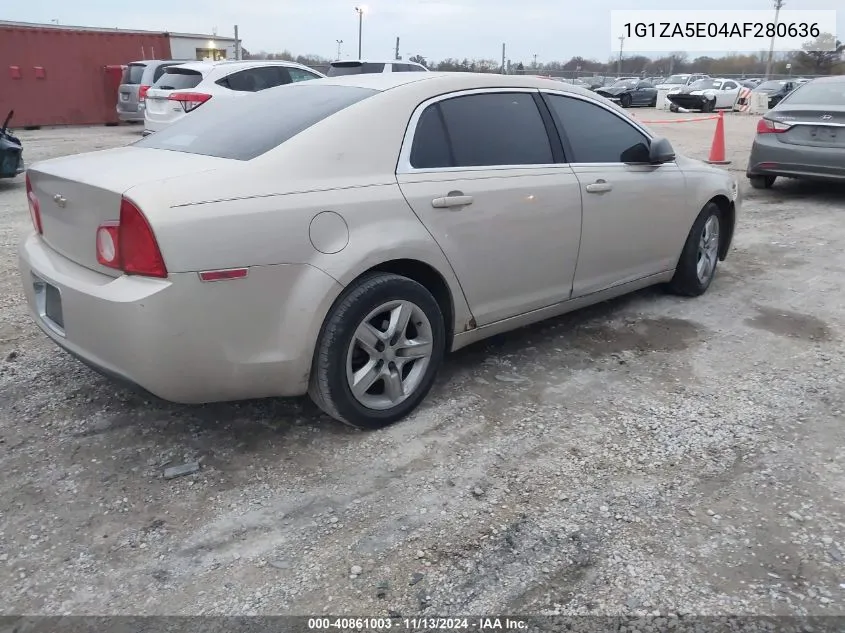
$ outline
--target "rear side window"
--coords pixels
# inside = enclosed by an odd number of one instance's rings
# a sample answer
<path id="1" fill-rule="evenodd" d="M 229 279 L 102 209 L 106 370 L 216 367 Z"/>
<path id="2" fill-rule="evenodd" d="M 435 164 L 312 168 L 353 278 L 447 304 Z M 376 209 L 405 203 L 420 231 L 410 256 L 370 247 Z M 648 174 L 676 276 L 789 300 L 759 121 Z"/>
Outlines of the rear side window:
<path id="1" fill-rule="evenodd" d="M 142 78 L 147 65 L 143 64 L 129 64 L 124 72 L 122 83 L 126 84 L 135 85 L 141 84 Z"/>
<path id="2" fill-rule="evenodd" d="M 300 82 L 281 89 L 266 90 L 246 99 L 230 99 L 198 108 L 195 112 L 171 125 L 134 143 L 135 146 L 197 154 L 240 160 L 249 160 L 267 152 L 320 121 L 378 92 L 370 89 L 346 86 L 326 86 L 311 82 Z"/>
<path id="3" fill-rule="evenodd" d="M 532 95 L 528 93 L 488 93 L 451 98 L 429 106 L 420 119 L 420 124 L 426 127 L 416 130 L 412 152 L 412 166 L 422 168 L 552 164 L 554 160 L 546 128 Z M 436 119 L 429 111 L 440 112 L 444 132 L 438 132 Z M 419 166 L 413 162 L 415 158 L 421 162 Z"/>
<path id="4" fill-rule="evenodd" d="M 286 68 L 279 66 L 265 66 L 245 69 L 231 74 L 224 78 L 217 81 L 218 84 L 235 91 L 246 92 L 257 92 L 291 82 Z"/>
<path id="5" fill-rule="evenodd" d="M 174 63 L 172 64 L 163 64 L 159 65 L 155 68 L 154 73 L 152 79 L 152 83 L 158 81 L 161 77 L 167 70 L 170 66 L 177 65 Z"/>
<path id="6" fill-rule="evenodd" d="M 291 82 L 298 82 L 321 78 L 316 74 L 302 69 L 296 68 L 286 68 L 287 72 L 290 77 Z"/>
<path id="7" fill-rule="evenodd" d="M 650 141 L 641 132 L 618 116 L 598 105 L 579 99 L 557 95 L 545 95 L 548 104 L 570 144 L 572 156 L 571 163 L 633 163 L 648 162 Z"/>
<path id="8" fill-rule="evenodd" d="M 174 67 L 170 67 L 152 86 L 157 89 L 177 90 L 190 89 L 196 87 L 202 80 L 203 76 L 199 71 Z"/>
<path id="9" fill-rule="evenodd" d="M 335 62 L 330 67 L 327 76 L 331 77 L 348 75 L 380 73 L 384 72 L 385 63 L 357 62 Z"/>
<path id="10" fill-rule="evenodd" d="M 410 160 L 412 167 L 420 169 L 429 169 L 454 166 L 454 162 L 449 141 L 443 121 L 441 112 L 438 103 L 426 108 L 419 119 L 414 137 Z"/>

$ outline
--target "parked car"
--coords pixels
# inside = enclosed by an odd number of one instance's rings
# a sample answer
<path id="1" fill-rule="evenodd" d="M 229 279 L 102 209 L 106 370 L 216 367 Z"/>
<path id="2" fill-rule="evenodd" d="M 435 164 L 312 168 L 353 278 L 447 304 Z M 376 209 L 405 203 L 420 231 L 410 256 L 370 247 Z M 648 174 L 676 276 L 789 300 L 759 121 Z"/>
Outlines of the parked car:
<path id="1" fill-rule="evenodd" d="M 9 128 L 9 124 L 14 115 L 14 109 L 8 113 L 0 129 L 0 178 L 13 178 L 25 171 L 23 156 L 23 149 L 22 142 L 16 137 L 12 135 Z"/>
<path id="2" fill-rule="evenodd" d="M 657 76 L 655 77 L 646 77 L 648 78 L 644 79 L 656 87 L 657 86 L 665 82 L 666 77 L 661 77 Z"/>
<path id="3" fill-rule="evenodd" d="M 121 121 L 132 122 L 144 122 L 144 104 L 147 91 L 164 73 L 168 67 L 184 63 L 188 60 L 145 60 L 129 63 L 124 71 L 122 81 L 119 87 L 116 108 L 118 117 Z"/>
<path id="4" fill-rule="evenodd" d="M 790 80 L 774 80 L 764 82 L 758 85 L 752 92 L 759 93 L 765 93 L 768 97 L 768 108 L 772 108 L 780 102 L 787 95 L 794 90 L 796 86 L 794 82 Z"/>
<path id="5" fill-rule="evenodd" d="M 831 76 L 815 79 L 800 86 L 784 98 L 760 119 L 752 146 L 747 169 L 747 176 L 752 187 L 760 189 L 771 187 L 779 176 L 799 179 L 845 181 L 845 82 L 845 76 Z"/>
<path id="6" fill-rule="evenodd" d="M 657 98 L 657 91 L 655 87 L 646 81 L 635 78 L 628 78 L 619 80 L 610 86 L 596 89 L 595 92 L 604 97 L 618 103 L 624 108 L 635 106 L 655 106 Z"/>
<path id="7" fill-rule="evenodd" d="M 706 79 L 710 76 L 703 74 L 675 74 L 665 79 L 664 82 L 655 86 L 658 90 L 670 90 L 674 89 L 678 90 L 695 82 L 701 79 Z"/>
<path id="8" fill-rule="evenodd" d="M 670 102 L 682 108 L 690 110 L 699 110 L 703 112 L 712 112 L 719 108 L 731 108 L 736 101 L 740 87 L 736 80 L 716 78 L 717 79 L 708 78 L 699 80 L 681 89 L 677 92 L 669 92 L 666 97 Z"/>
<path id="9" fill-rule="evenodd" d="M 286 61 L 262 60 L 242 61 L 192 62 L 168 67 L 162 75 L 147 92 L 144 113 L 144 133 L 148 134 L 163 129 L 192 112 L 210 100 L 216 102 L 237 98 L 273 87 L 324 77 L 321 73 L 297 63 Z"/>
<path id="10" fill-rule="evenodd" d="M 730 245 L 740 202 L 736 181 L 727 171 L 684 157 L 616 105 L 585 90 L 550 80 L 482 73 L 434 73 L 423 79 L 408 73 L 330 78 L 265 90 L 248 99 L 222 102 L 128 146 L 38 162 L 28 170 L 27 189 L 37 228 L 20 245 L 20 265 L 26 299 L 36 322 L 50 339 L 102 372 L 133 383 L 162 398 L 184 403 L 309 394 L 327 414 L 358 427 L 377 428 L 398 420 L 417 408 L 431 387 L 445 353 L 496 334 L 661 282 L 677 294 L 695 296 L 705 293 Z"/>
<path id="11" fill-rule="evenodd" d="M 429 72 L 427 68 L 423 65 L 415 62 L 391 60 L 387 61 L 357 60 L 332 61 L 326 75 L 332 77 L 348 75 L 380 73 L 403 72 Z"/>

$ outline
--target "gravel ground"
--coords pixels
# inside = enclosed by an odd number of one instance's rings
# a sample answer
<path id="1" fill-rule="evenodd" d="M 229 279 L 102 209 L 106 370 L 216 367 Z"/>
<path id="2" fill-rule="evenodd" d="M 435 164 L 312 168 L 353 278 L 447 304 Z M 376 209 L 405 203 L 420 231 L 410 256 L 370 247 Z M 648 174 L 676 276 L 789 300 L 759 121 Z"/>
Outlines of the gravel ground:
<path id="1" fill-rule="evenodd" d="M 146 401 L 90 371 L 48 342 L 25 313 L 14 246 L 29 226 L 22 179 L 0 183 L 0 564 L 0 609 L 7 614 L 468 614 L 472 613 L 845 615 L 845 451 L 843 447 L 845 296 L 845 189 L 779 181 L 771 191 L 748 191 L 733 250 L 706 296 L 688 301 L 649 290 L 476 345 L 451 356 L 426 405 L 413 417 L 387 430 L 364 434 L 330 421 L 305 400 L 280 400 L 193 407 Z M 23 131 L 28 161 L 122 144 L 137 137 L 138 127 Z M 689 156 L 706 158 L 714 129 L 711 122 L 653 125 Z M 757 118 L 730 114 L 726 119 L 730 168 L 742 173 Z M 197 459 L 199 472 L 166 480 L 164 470 Z M 636 111 L 643 120 L 687 117 L 649 110 Z"/>

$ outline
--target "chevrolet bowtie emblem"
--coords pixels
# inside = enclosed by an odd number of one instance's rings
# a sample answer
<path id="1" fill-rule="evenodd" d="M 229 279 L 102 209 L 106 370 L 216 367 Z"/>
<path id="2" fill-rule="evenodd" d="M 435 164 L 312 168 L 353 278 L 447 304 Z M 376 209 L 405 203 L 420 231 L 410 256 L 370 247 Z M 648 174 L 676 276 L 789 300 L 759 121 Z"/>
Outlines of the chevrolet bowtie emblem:
<path id="1" fill-rule="evenodd" d="M 53 195 L 53 199 L 58 206 L 63 208 L 67 206 L 66 205 L 67 201 L 65 197 L 60 194 Z"/>
<path id="2" fill-rule="evenodd" d="M 821 116 L 821 119 L 824 120 L 830 120 L 833 118 L 832 115 L 828 114 Z"/>

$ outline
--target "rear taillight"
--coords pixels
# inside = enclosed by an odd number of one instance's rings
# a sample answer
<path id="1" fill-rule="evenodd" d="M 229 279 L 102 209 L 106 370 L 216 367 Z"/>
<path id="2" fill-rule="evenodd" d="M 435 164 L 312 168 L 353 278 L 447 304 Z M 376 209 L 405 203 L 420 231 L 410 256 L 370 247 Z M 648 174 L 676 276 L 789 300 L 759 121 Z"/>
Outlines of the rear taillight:
<path id="1" fill-rule="evenodd" d="M 757 134 L 782 133 L 787 131 L 792 126 L 771 120 L 762 117 L 758 122 L 756 130 Z"/>
<path id="2" fill-rule="evenodd" d="M 34 227 L 38 234 L 43 234 L 43 229 L 40 212 L 40 204 L 37 197 L 34 192 L 31 183 L 28 173 L 26 174 L 25 180 L 27 200 L 31 218 Z"/>
<path id="3" fill-rule="evenodd" d="M 139 90 L 138 97 L 139 101 L 143 101 L 146 99 L 147 93 L 151 86 L 147 85 L 140 85 Z"/>
<path id="4" fill-rule="evenodd" d="M 120 220 L 103 223 L 97 228 L 96 241 L 97 261 L 102 265 L 119 270 L 127 274 L 164 278 L 168 276 L 167 270 L 154 234 L 146 218 L 136 205 L 125 197 L 121 199 Z"/>
<path id="5" fill-rule="evenodd" d="M 192 111 L 210 99 L 212 95 L 204 93 L 182 92 L 173 92 L 168 96 L 168 100 L 179 102 L 186 113 Z"/>

